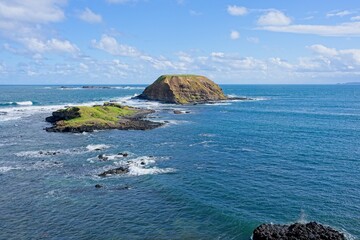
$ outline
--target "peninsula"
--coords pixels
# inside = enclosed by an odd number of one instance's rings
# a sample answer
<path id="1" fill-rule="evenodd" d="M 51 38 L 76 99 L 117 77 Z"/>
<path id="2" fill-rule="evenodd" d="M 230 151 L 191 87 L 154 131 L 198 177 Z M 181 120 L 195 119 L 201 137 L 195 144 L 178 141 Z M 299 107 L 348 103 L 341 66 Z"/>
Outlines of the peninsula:
<path id="1" fill-rule="evenodd" d="M 162 75 L 152 84 L 145 89 L 141 95 L 136 98 L 143 99 L 164 102 L 164 103 L 187 104 L 205 103 L 226 100 L 251 100 L 247 98 L 230 98 L 225 95 L 220 87 L 215 83 L 209 79 L 203 76 L 195 75 Z"/>
<path id="2" fill-rule="evenodd" d="M 104 105 L 85 106 L 73 107 L 67 107 L 67 108 L 58 110 L 52 113 L 52 116 L 46 118 L 46 121 L 52 123 L 52 127 L 45 128 L 46 131 L 51 132 L 71 132 L 75 133 L 88 132 L 92 132 L 95 130 L 116 129 L 123 130 L 144 130 L 153 129 L 162 126 L 164 123 L 150 121 L 143 118 L 150 114 L 155 112 L 154 110 L 144 109 L 121 105 L 116 103 L 104 103 Z"/>

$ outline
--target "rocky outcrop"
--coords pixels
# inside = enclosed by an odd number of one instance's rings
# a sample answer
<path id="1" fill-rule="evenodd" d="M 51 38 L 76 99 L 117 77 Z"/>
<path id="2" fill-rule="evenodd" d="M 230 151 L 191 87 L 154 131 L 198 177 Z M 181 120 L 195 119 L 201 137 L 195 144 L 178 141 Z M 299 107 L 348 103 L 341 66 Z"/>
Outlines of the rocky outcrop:
<path id="1" fill-rule="evenodd" d="M 52 116 L 46 118 L 46 121 L 52 123 L 54 123 L 61 120 L 68 120 L 80 117 L 80 108 L 76 107 L 73 107 L 69 108 L 58 110 L 52 113 Z"/>
<path id="2" fill-rule="evenodd" d="M 329 227 L 320 224 L 315 222 L 311 222 L 306 224 L 298 223 L 289 225 L 269 224 L 263 224 L 257 227 L 253 232 L 253 240 L 315 240 L 346 240 L 345 235 Z"/>
<path id="3" fill-rule="evenodd" d="M 125 174 L 129 172 L 129 167 L 127 166 L 123 167 L 120 167 L 113 169 L 108 170 L 103 172 L 97 175 L 100 177 L 105 177 L 109 175 L 114 175 Z"/>
<path id="4" fill-rule="evenodd" d="M 228 99 L 224 94 L 221 88 L 215 83 L 209 79 L 203 76 L 191 75 L 162 75 L 152 84 L 145 89 L 142 94 L 137 97 L 143 99 L 159 101 L 166 103 L 186 104 L 193 103 L 205 103 L 211 101 L 215 101 L 224 100 Z"/>
<path id="5" fill-rule="evenodd" d="M 86 106 L 76 107 L 70 107 L 53 112 L 51 116 L 46 118 L 46 121 L 52 123 L 52 127 L 45 128 L 46 131 L 51 132 L 70 132 L 74 133 L 89 132 L 96 130 L 117 129 L 122 130 L 150 130 L 161 126 L 165 123 L 158 122 L 154 122 L 144 119 L 147 115 L 155 112 L 154 110 L 135 108 L 127 106 L 123 106 L 116 103 L 106 103 L 103 105 L 97 105 L 90 107 Z"/>

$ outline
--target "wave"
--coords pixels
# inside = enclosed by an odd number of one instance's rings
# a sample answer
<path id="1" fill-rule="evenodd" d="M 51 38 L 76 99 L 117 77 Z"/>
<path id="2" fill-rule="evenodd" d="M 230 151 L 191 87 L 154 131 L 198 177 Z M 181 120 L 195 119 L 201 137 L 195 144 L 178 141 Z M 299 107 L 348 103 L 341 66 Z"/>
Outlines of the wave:
<path id="1" fill-rule="evenodd" d="M 17 169 L 19 168 L 8 166 L 2 166 L 4 167 L 0 167 L 0 173 L 5 173 L 12 170 Z"/>
<path id="2" fill-rule="evenodd" d="M 91 152 L 94 151 L 98 151 L 103 150 L 109 148 L 110 148 L 110 146 L 105 144 L 90 144 L 92 145 L 88 145 L 86 148 L 87 150 Z"/>
<path id="3" fill-rule="evenodd" d="M 140 157 L 139 157 L 127 160 L 122 160 L 114 163 L 114 165 L 104 167 L 99 171 L 106 171 L 111 169 L 115 167 L 114 166 L 118 167 L 123 166 L 128 167 L 129 171 L 126 175 L 129 176 L 153 175 L 160 174 L 173 173 L 177 170 L 173 168 L 161 168 L 155 165 L 158 159 L 159 160 L 165 160 L 169 158 L 158 158 L 151 156 L 142 156 Z M 98 174 L 99 170 L 95 173 Z"/>
<path id="4" fill-rule="evenodd" d="M 33 102 L 31 101 L 21 101 L 17 102 L 2 102 L 1 101 L 0 106 L 29 106 L 33 105 Z"/>
<path id="5" fill-rule="evenodd" d="M 112 89 L 129 90 L 142 90 L 146 87 L 134 86 L 83 86 L 79 87 L 79 86 L 74 87 L 68 86 L 70 87 L 64 86 L 62 86 L 57 88 L 59 90 L 97 90 L 102 89 L 100 90 Z M 50 88 L 43 88 L 46 89 L 52 89 Z"/>
<path id="6" fill-rule="evenodd" d="M 153 166 L 156 162 L 157 158 L 155 157 L 143 156 L 127 161 L 129 167 L 129 171 L 128 175 L 134 176 L 147 175 L 170 173 L 175 172 L 175 169 L 171 168 L 161 168 L 154 166 Z"/>
<path id="7" fill-rule="evenodd" d="M 269 98 L 263 97 L 248 97 L 251 99 L 247 100 L 230 100 L 233 101 L 263 101 L 270 100 Z M 248 98 L 247 96 L 243 96 L 234 94 L 228 94 L 227 96 L 230 98 Z"/>
<path id="8" fill-rule="evenodd" d="M 0 167 L 0 173 L 6 173 L 13 170 L 23 170 L 28 171 L 37 170 L 41 170 L 51 168 L 58 168 L 63 167 L 63 163 L 59 161 L 46 161 L 42 160 L 30 164 L 24 165 L 6 166 L 4 166 Z"/>

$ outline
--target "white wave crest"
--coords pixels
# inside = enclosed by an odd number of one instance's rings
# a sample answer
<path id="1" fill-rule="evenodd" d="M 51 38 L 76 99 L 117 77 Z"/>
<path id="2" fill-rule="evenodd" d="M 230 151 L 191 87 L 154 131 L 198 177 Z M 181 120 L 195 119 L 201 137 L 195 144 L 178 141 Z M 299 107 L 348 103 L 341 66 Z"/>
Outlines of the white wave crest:
<path id="1" fill-rule="evenodd" d="M 128 175 L 132 176 L 149 175 L 159 174 L 172 173 L 176 171 L 175 169 L 171 168 L 160 168 L 156 166 L 153 165 L 155 165 L 157 160 L 164 160 L 168 158 L 159 158 L 147 156 L 142 156 L 136 158 L 125 161 L 123 161 L 115 162 L 115 165 L 120 166 L 124 166 L 124 165 L 128 166 L 129 170 Z"/>
<path id="2" fill-rule="evenodd" d="M 110 148 L 110 146 L 105 144 L 95 144 L 91 145 L 88 145 L 86 148 L 87 150 L 91 152 L 92 151 L 98 151 Z"/>
<path id="3" fill-rule="evenodd" d="M 16 102 L 17 105 L 24 106 L 29 106 L 33 105 L 33 102 L 31 101 L 25 101 L 21 102 Z"/>
<path id="4" fill-rule="evenodd" d="M 17 169 L 16 167 L 6 166 L 2 166 L 4 167 L 0 167 L 0 173 L 5 173 L 12 170 Z"/>

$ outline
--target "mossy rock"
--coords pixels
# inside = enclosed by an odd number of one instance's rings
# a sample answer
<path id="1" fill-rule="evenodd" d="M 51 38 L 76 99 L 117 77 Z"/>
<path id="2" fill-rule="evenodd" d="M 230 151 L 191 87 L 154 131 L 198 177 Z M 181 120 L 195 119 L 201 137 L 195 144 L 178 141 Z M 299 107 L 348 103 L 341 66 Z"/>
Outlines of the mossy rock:
<path id="1" fill-rule="evenodd" d="M 227 99 L 222 90 L 218 85 L 209 79 L 203 76 L 193 75 L 162 75 L 152 84 L 146 88 L 139 98 L 158 101 L 169 103 L 181 104 L 200 103 L 223 100 Z"/>

